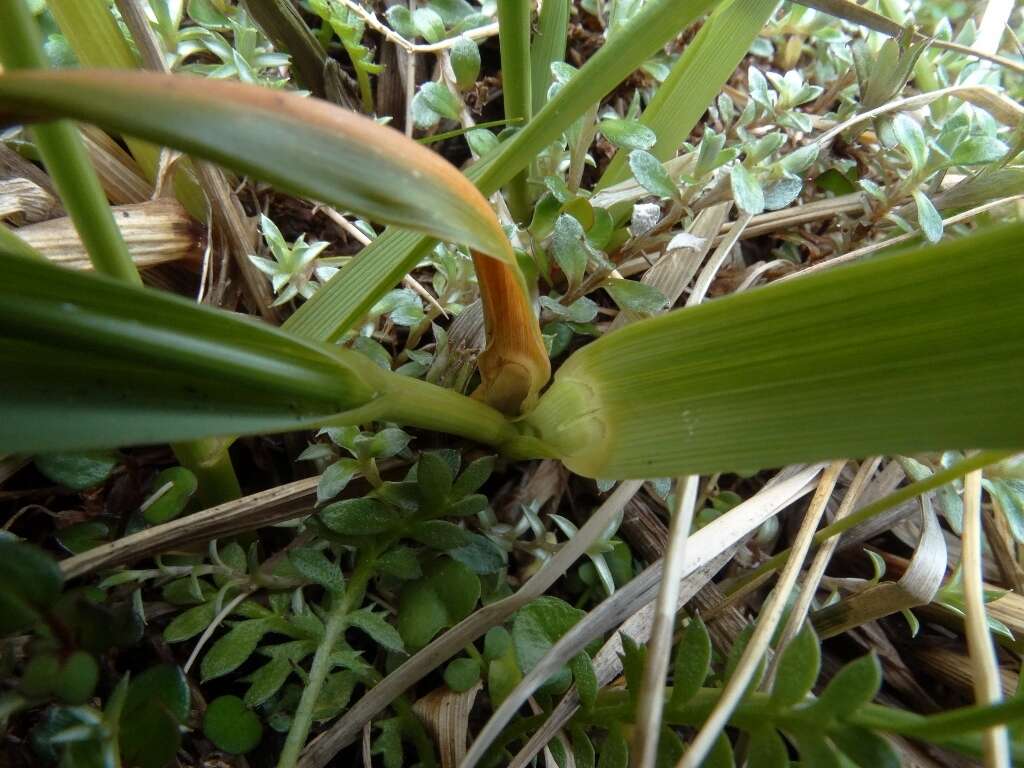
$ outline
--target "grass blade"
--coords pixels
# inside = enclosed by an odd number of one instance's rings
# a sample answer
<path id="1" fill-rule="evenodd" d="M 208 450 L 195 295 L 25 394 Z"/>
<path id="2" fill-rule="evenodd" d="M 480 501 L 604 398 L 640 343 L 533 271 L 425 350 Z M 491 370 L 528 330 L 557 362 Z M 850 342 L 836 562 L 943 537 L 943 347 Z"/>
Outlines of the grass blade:
<path id="1" fill-rule="evenodd" d="M 381 369 L 359 352 L 297 339 L 284 331 L 240 315 L 197 305 L 179 296 L 121 284 L 106 278 L 74 272 L 32 258 L 3 257 L 5 279 L 0 288 L 0 365 L 6 373 L 0 381 L 0 451 L 22 453 L 87 449 L 301 429 L 328 423 L 351 424 L 380 419 L 464 436 L 495 446 L 514 438 L 516 429 L 496 410 L 455 392 Z"/>
<path id="2" fill-rule="evenodd" d="M 530 49 L 531 81 L 531 99 L 534 112 L 538 112 L 546 103 L 548 89 L 552 80 L 550 68 L 553 63 L 565 61 L 569 12 L 569 0 L 548 0 L 542 4 L 536 31 Z"/>
<path id="3" fill-rule="evenodd" d="M 141 280 L 113 218 L 107 200 L 80 136 L 72 123 L 62 121 L 33 128 L 32 136 L 55 187 L 76 228 L 96 271 L 141 285 Z M 29 70 L 46 68 L 42 44 L 36 24 L 23 0 L 8 0 L 3 4 L 5 22 L 0 28 L 0 60 L 8 70 Z"/>
<path id="4" fill-rule="evenodd" d="M 526 125 L 532 116 L 530 29 L 531 3 L 527 0 L 497 0 L 504 113 L 505 119 L 513 124 Z M 509 183 L 507 194 L 510 212 L 517 221 L 522 222 L 528 219 L 531 207 L 527 185 L 527 176 L 525 170 L 516 175 Z"/>
<path id="5" fill-rule="evenodd" d="M 736 68 L 778 5 L 778 0 L 733 0 L 720 6 L 713 12 L 673 67 L 671 72 L 641 116 L 640 122 L 655 132 L 659 140 L 650 151 L 660 160 L 665 161 L 673 156 Z M 625 152 L 618 152 L 601 178 L 599 189 L 626 180 L 630 174 Z"/>
<path id="6" fill-rule="evenodd" d="M 1024 300 L 1018 290 L 1024 271 L 1017 253 L 1024 226 L 1019 224 L 809 277 L 757 290 L 630 325 L 587 346 L 564 364 L 528 422 L 539 438 L 560 449 L 565 464 L 582 475 L 609 478 L 644 477 L 762 467 L 834 457 L 917 452 L 957 447 L 1020 448 L 1024 431 L 1022 378 L 1024 374 Z"/>
<path id="7" fill-rule="evenodd" d="M 383 222 L 408 227 L 434 236 L 465 243 L 489 255 L 512 260 L 507 240 L 486 200 L 453 166 L 431 151 L 370 120 L 321 101 L 245 84 L 175 75 L 100 70 L 53 73 L 13 73 L 0 76 L 0 118 L 8 120 L 72 117 L 170 146 L 268 181 L 284 190 L 350 210 Z"/>

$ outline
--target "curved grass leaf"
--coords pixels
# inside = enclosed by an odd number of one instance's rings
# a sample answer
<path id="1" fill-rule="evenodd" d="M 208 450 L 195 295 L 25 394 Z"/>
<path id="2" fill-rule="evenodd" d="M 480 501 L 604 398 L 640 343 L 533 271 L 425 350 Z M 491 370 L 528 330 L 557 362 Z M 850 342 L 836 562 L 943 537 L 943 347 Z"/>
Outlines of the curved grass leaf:
<path id="1" fill-rule="evenodd" d="M 775 466 L 801 461 L 958 448 L 1019 449 L 1024 443 L 1024 297 L 1019 290 L 1024 274 L 1018 250 L 1024 227 L 1019 224 L 752 291 L 632 324 L 583 348 L 569 359 L 526 422 L 539 438 L 560 451 L 563 460 L 572 470 L 591 477 L 638 478 Z"/>
<path id="2" fill-rule="evenodd" d="M 190 440 L 202 437 L 288 431 L 328 423 L 362 423 L 376 418 L 465 436 L 497 446 L 509 440 L 516 430 L 501 414 L 480 402 L 445 389 L 381 369 L 358 352 L 304 340 L 244 316 L 198 306 L 181 297 L 117 283 L 108 278 L 79 273 L 19 257 L 0 257 L 6 279 L 0 285 L 0 432 L 0 451 L 28 453 L 77 450 L 136 444 Z"/>
<path id="3" fill-rule="evenodd" d="M 173 147 L 274 184 L 285 191 L 344 208 L 376 220 L 468 245 L 487 254 L 512 262 L 510 247 L 487 201 L 460 172 L 437 154 L 371 120 L 319 100 L 246 84 L 180 75 L 104 70 L 15 73 L 0 75 L 0 121 L 46 120 L 69 117 Z"/>
<path id="4" fill-rule="evenodd" d="M 373 390 L 362 377 L 372 375 L 372 364 L 349 351 L 321 348 L 244 317 L 197 306 L 182 298 L 159 292 L 120 285 L 105 277 L 76 273 L 33 260 L 6 257 L 0 299 L 0 368 L 6 371 L 0 382 L 0 450 L 23 452 L 78 449 L 191 439 L 204 436 L 296 429 L 369 401 Z"/>

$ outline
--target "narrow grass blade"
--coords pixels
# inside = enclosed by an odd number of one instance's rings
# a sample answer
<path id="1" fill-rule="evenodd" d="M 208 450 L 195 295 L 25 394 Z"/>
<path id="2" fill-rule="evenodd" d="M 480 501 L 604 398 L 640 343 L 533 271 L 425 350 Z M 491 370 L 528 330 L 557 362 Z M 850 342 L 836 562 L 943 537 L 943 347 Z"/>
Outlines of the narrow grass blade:
<path id="1" fill-rule="evenodd" d="M 515 437 L 515 428 L 496 410 L 453 391 L 384 370 L 358 352 L 293 337 L 286 332 L 244 316 L 196 305 L 184 298 L 63 269 L 36 259 L 0 257 L 6 279 L 0 285 L 0 444 L 0 452 L 34 453 L 192 440 L 208 437 L 285 431 L 329 424 L 359 424 L 379 419 L 458 435 L 500 446 Z M 205 456 L 203 445 L 187 449 Z"/>
<path id="2" fill-rule="evenodd" d="M 658 141 L 650 151 L 662 161 L 671 159 L 738 65 L 778 5 L 778 0 L 731 0 L 714 11 L 675 64 L 669 76 L 660 87 L 639 120 L 656 133 Z M 618 152 L 601 178 L 599 189 L 626 180 L 630 174 L 625 152 Z"/>
<path id="3" fill-rule="evenodd" d="M 504 114 L 506 120 L 521 125 L 526 125 L 532 116 L 530 30 L 531 2 L 527 0 L 497 0 Z M 507 195 L 510 212 L 517 221 L 523 222 L 528 219 L 531 209 L 527 184 L 527 176 L 525 170 L 516 175 L 509 183 Z"/>
<path id="4" fill-rule="evenodd" d="M 586 476 L 609 478 L 644 477 L 774 466 L 800 461 L 957 448 L 1019 449 L 1024 443 L 1024 299 L 1019 290 L 1024 273 L 1018 250 L 1024 227 L 1018 224 L 730 297 L 627 326 L 576 352 L 560 370 L 526 425 L 541 439 L 557 449 L 568 467 Z"/>
<path id="5" fill-rule="evenodd" d="M 61 121 L 36 127 L 32 132 L 33 139 L 54 185 L 78 232 L 96 270 L 129 282 L 142 283 L 113 218 L 104 192 L 89 158 L 81 137 L 71 122 Z M 38 73 L 24 71 L 47 67 L 42 51 L 42 44 L 36 24 L 23 0 L 10 0 L 4 4 L 4 24 L 0 26 L 0 61 L 9 70 L 20 70 L 27 76 Z"/>
<path id="6" fill-rule="evenodd" d="M 553 63 L 563 62 L 565 58 L 569 12 L 569 0 L 546 0 L 542 6 L 530 50 L 531 82 L 531 98 L 534 112 L 538 112 L 547 102 L 547 92 L 552 80 L 551 67 Z"/>
<path id="7" fill-rule="evenodd" d="M 0 76 L 1 120 L 71 117 L 162 143 L 265 180 L 286 191 L 348 209 L 374 219 L 466 244 L 492 256 L 512 260 L 508 242 L 485 198 L 457 170 L 438 155 L 390 129 L 322 101 L 240 83 L 175 75 L 100 70 L 53 73 L 13 73 Z"/>
<path id="8" fill-rule="evenodd" d="M 369 401 L 373 393 L 358 375 L 365 363 L 356 353 L 334 353 L 291 338 L 277 329 L 239 316 L 198 306 L 181 297 L 127 286 L 27 259 L 6 258 L 0 296 L 0 365 L 6 373 L 0 383 L 0 450 L 14 452 L 64 450 L 192 439 L 205 436 L 295 429 Z"/>
<path id="9" fill-rule="evenodd" d="M 307 25 L 291 0 L 247 0 L 244 4 L 250 15 L 276 47 L 290 54 L 300 83 L 319 98 L 325 98 L 324 69 L 328 59 L 323 47 Z"/>
<path id="10" fill-rule="evenodd" d="M 473 165 L 466 174 L 485 195 L 493 194 L 524 168 L 582 114 L 602 98 L 654 53 L 715 4 L 717 0 L 651 0 L 630 22 L 613 36 L 534 118 L 529 124 L 500 146 L 493 159 Z M 431 245 L 428 239 L 389 229 L 303 305 L 285 324 L 295 334 L 322 340 L 336 340 L 411 269 Z"/>

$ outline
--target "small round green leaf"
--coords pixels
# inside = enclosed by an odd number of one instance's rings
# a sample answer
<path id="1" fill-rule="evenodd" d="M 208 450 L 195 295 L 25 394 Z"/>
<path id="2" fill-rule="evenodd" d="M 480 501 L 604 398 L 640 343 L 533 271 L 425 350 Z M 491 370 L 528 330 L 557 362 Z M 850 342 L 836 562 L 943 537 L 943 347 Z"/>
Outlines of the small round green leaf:
<path id="1" fill-rule="evenodd" d="M 459 89 L 466 90 L 473 87 L 480 72 L 481 60 L 478 46 L 476 42 L 466 36 L 462 36 L 455 41 L 450 51 L 451 63 Z"/>
<path id="2" fill-rule="evenodd" d="M 47 609 L 60 597 L 63 584 L 63 577 L 56 561 L 38 547 L 23 542 L 0 541 L 0 635 L 13 633 L 28 628 L 38 617 L 38 611 Z"/>
<path id="3" fill-rule="evenodd" d="M 85 651 L 75 651 L 63 663 L 54 684 L 53 691 L 56 696 L 66 703 L 76 705 L 85 703 L 91 697 L 99 678 L 99 667 L 94 657 Z"/>
<path id="4" fill-rule="evenodd" d="M 459 692 L 467 691 L 475 685 L 480 678 L 480 665 L 475 659 L 467 658 L 458 658 L 448 664 L 444 672 L 443 677 L 446 684 L 452 691 Z"/>
<path id="5" fill-rule="evenodd" d="M 218 748 L 230 754 L 244 754 L 256 748 L 262 739 L 262 725 L 256 714 L 246 708 L 242 700 L 236 696 L 227 695 L 218 698 L 210 702 L 203 720 L 203 732 Z"/>
<path id="6" fill-rule="evenodd" d="M 158 474 L 152 485 L 153 493 L 143 504 L 141 508 L 146 521 L 153 525 L 164 523 L 174 519 L 182 514 L 198 487 L 198 481 L 195 475 L 185 467 L 175 466 L 164 470 Z"/>
<path id="7" fill-rule="evenodd" d="M 649 150 L 657 141 L 657 135 L 649 128 L 636 120 L 612 118 L 600 121 L 599 130 L 609 142 L 619 148 L 630 150 Z"/>

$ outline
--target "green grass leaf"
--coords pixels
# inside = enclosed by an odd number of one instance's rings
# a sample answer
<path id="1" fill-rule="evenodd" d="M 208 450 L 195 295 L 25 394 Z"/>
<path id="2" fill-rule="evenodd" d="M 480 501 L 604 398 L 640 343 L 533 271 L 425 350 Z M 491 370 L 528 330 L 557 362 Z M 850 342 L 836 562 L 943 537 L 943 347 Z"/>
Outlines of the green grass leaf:
<path id="1" fill-rule="evenodd" d="M 772 466 L 834 458 L 963 448 L 1020 449 L 1024 443 L 1024 395 L 1019 384 L 1024 374 L 1024 297 L 1018 289 L 1024 277 L 1019 251 L 1024 225 L 1017 224 L 759 289 L 632 324 L 603 337 L 570 356 L 526 422 L 576 473 L 603 478 L 653 477 Z"/>
<path id="2" fill-rule="evenodd" d="M 393 224 L 467 245 L 490 255 L 512 262 L 508 243 L 486 199 L 448 161 L 391 129 L 323 101 L 237 82 L 138 72 L 81 70 L 56 72 L 12 72 L 0 76 L 0 117 L 7 120 L 34 120 L 70 117 L 176 148 L 270 183 L 287 192 L 334 205 L 387 224 Z"/>

